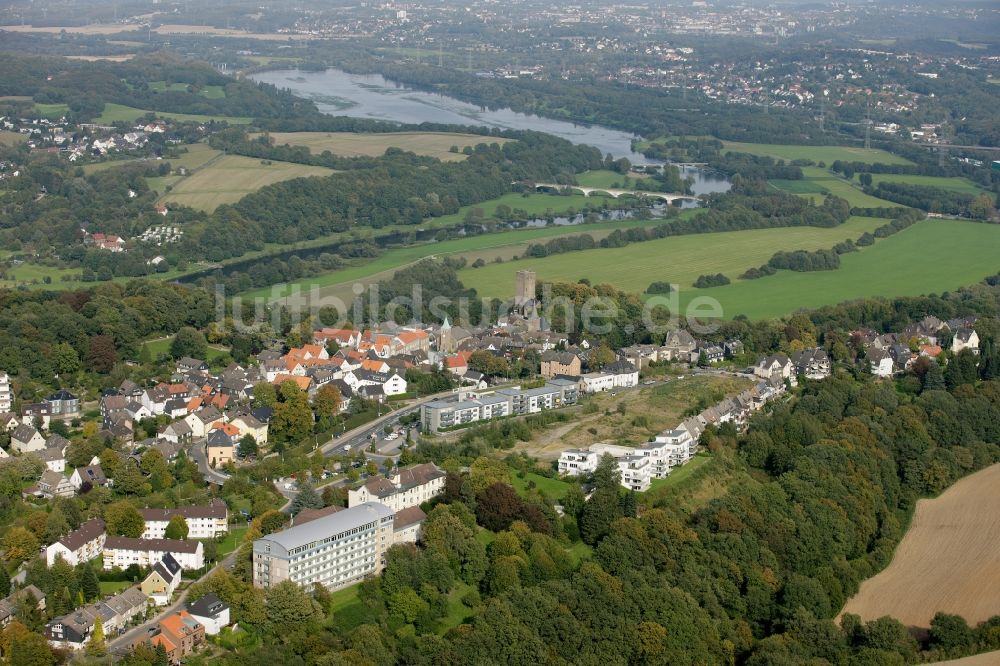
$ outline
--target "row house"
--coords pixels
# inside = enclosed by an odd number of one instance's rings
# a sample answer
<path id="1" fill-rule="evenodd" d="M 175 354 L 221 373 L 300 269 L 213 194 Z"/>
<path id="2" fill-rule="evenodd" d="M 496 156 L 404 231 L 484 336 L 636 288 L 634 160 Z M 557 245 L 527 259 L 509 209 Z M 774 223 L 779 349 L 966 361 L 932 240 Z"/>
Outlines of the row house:
<path id="1" fill-rule="evenodd" d="M 203 544 L 199 541 L 190 541 L 170 539 L 147 539 L 113 536 L 105 539 L 103 554 L 103 564 L 105 571 L 118 567 L 124 569 L 133 564 L 143 567 L 150 567 L 168 553 L 186 570 L 201 569 L 204 565 Z"/>
<path id="2" fill-rule="evenodd" d="M 144 617 L 149 604 L 148 598 L 137 588 L 132 587 L 106 600 L 82 607 L 63 616 L 55 618 L 45 625 L 44 635 L 52 647 L 74 650 L 82 649 L 90 638 L 99 617 L 105 637 L 111 638 L 121 633 L 131 624 Z"/>

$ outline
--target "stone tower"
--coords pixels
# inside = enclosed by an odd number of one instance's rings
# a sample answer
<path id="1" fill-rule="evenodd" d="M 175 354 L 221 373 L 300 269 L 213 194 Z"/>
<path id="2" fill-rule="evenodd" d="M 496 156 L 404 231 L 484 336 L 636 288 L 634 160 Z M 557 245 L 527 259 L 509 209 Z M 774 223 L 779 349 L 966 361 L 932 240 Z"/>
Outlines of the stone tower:
<path id="1" fill-rule="evenodd" d="M 517 272 L 517 282 L 514 303 L 515 308 L 522 308 L 535 300 L 536 286 L 536 276 L 535 272 L 526 270 L 521 270 Z"/>
<path id="2" fill-rule="evenodd" d="M 441 326 L 438 341 L 438 351 L 442 353 L 452 353 L 454 350 L 454 340 L 452 334 L 452 329 L 448 317 L 446 316 Z"/>

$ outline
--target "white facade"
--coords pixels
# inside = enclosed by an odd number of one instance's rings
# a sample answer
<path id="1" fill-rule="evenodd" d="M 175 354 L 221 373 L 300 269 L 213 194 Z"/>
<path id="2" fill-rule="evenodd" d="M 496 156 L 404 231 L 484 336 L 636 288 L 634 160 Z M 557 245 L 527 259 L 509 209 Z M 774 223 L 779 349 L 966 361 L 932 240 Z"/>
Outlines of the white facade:
<path id="1" fill-rule="evenodd" d="M 188 506 L 171 509 L 145 509 L 140 511 L 145 522 L 145 529 L 142 539 L 162 539 L 171 518 L 177 514 L 183 517 L 189 529 L 187 539 L 212 539 L 228 533 L 229 529 L 227 508 L 224 502 L 220 500 L 215 500 L 208 506 Z"/>
<path id="2" fill-rule="evenodd" d="M 306 588 L 318 582 L 333 591 L 358 582 L 381 571 L 384 564 L 384 554 L 393 543 L 393 511 L 385 505 L 375 502 L 370 502 L 331 514 L 256 540 L 253 545 L 253 582 L 256 587 L 268 588 L 288 579 Z"/>
<path id="3" fill-rule="evenodd" d="M 594 393 L 607 391 L 618 388 L 629 388 L 637 386 L 639 381 L 639 374 L 637 370 L 636 371 L 617 373 L 600 373 L 602 372 L 589 373 L 582 375 L 580 379 L 580 388 L 583 393 Z"/>
<path id="4" fill-rule="evenodd" d="M 170 553 L 180 566 L 186 570 L 198 569 L 204 566 L 203 545 L 198 541 L 183 541 L 167 539 L 138 539 L 123 537 L 110 537 L 105 540 L 103 555 L 103 566 L 105 570 L 110 570 L 116 566 L 123 569 L 134 563 L 142 567 L 150 567 L 161 559 L 164 553 Z"/>
<path id="5" fill-rule="evenodd" d="M 6 372 L 0 372 L 0 412 L 9 412 L 12 410 L 13 400 L 14 399 L 9 376 Z"/>
<path id="6" fill-rule="evenodd" d="M 49 568 L 53 565 L 56 559 L 60 557 L 72 566 L 94 559 L 102 554 L 106 538 L 105 526 L 102 519 L 92 519 L 82 524 L 78 529 L 71 532 L 46 548 L 46 561 Z"/>
<path id="7" fill-rule="evenodd" d="M 583 474 L 593 473 L 596 469 L 600 455 L 594 451 L 578 449 L 569 449 L 562 452 L 558 461 L 558 473 L 575 476 Z"/>
<path id="8" fill-rule="evenodd" d="M 358 488 L 348 491 L 348 507 L 354 507 L 370 502 L 379 502 L 389 507 L 396 513 L 410 507 L 417 507 L 443 493 L 445 488 L 446 474 L 435 466 L 428 463 L 401 470 L 390 479 L 382 477 L 373 478 Z"/>

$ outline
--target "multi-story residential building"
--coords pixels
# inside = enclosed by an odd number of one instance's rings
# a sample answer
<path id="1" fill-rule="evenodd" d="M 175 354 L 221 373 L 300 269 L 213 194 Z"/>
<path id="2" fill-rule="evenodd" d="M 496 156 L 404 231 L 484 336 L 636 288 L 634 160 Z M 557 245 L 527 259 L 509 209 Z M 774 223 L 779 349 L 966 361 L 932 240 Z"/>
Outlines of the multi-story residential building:
<path id="1" fill-rule="evenodd" d="M 150 508 L 139 510 L 145 522 L 145 529 L 142 539 L 159 539 L 164 537 L 166 528 L 171 518 L 178 515 L 184 518 L 189 528 L 188 539 L 213 539 L 228 532 L 228 509 L 224 501 L 214 498 L 208 505 L 179 507 L 170 509 Z"/>
<path id="2" fill-rule="evenodd" d="M 802 350 L 793 354 L 791 360 L 795 367 L 795 372 L 809 379 L 822 379 L 831 375 L 831 365 L 829 357 L 823 349 L 819 347 Z"/>
<path id="3" fill-rule="evenodd" d="M 106 539 L 106 532 L 104 520 L 96 518 L 83 523 L 78 529 L 71 532 L 46 548 L 46 557 L 47 565 L 51 567 L 58 556 L 73 566 L 94 559 L 102 554 Z"/>
<path id="4" fill-rule="evenodd" d="M 14 398 L 10 378 L 6 372 L 0 372 L 0 412 L 10 412 L 12 409 Z"/>
<path id="5" fill-rule="evenodd" d="M 165 617 L 158 622 L 156 627 L 150 628 L 133 643 L 133 648 L 143 643 L 155 648 L 162 645 L 171 664 L 179 664 L 186 657 L 194 653 L 205 641 L 206 628 L 199 622 L 185 609 L 181 609 Z"/>
<path id="6" fill-rule="evenodd" d="M 319 583 L 333 591 L 358 582 L 382 571 L 385 552 L 393 543 L 393 510 L 386 505 L 376 502 L 369 502 L 345 510 L 336 512 L 256 540 L 253 545 L 253 582 L 256 587 L 268 588 L 288 579 L 304 587 Z"/>
<path id="7" fill-rule="evenodd" d="M 150 567 L 162 559 L 163 555 L 169 553 L 184 570 L 198 569 L 204 566 L 203 545 L 200 541 L 191 541 L 168 539 L 147 539 L 113 536 L 105 539 L 103 554 L 103 565 L 105 570 L 109 570 L 117 566 L 123 569 L 134 563 L 142 567 Z"/>
<path id="8" fill-rule="evenodd" d="M 434 432 L 470 423 L 515 415 L 529 414 L 577 403 L 579 391 L 577 382 L 561 379 L 554 379 L 541 387 L 523 390 L 519 388 L 502 389 L 491 393 L 485 393 L 469 390 L 459 391 L 455 398 L 435 401 L 426 404 L 422 407 L 421 418 L 423 432 Z"/>
<path id="9" fill-rule="evenodd" d="M 600 455 L 594 451 L 574 448 L 565 450 L 562 452 L 558 461 L 558 473 L 575 476 L 585 474 L 593 473 L 596 469 Z"/>
<path id="10" fill-rule="evenodd" d="M 348 507 L 354 507 L 372 501 L 380 502 L 388 506 L 397 513 L 409 507 L 417 506 L 444 492 L 446 474 L 430 462 L 397 471 L 390 479 L 383 477 L 372 478 L 355 490 L 350 490 L 348 494 Z"/>
<path id="11" fill-rule="evenodd" d="M 541 354 L 540 363 L 540 372 L 543 377 L 548 378 L 553 378 L 558 375 L 573 376 L 579 376 L 581 373 L 581 362 L 579 356 L 571 352 L 546 351 Z"/>

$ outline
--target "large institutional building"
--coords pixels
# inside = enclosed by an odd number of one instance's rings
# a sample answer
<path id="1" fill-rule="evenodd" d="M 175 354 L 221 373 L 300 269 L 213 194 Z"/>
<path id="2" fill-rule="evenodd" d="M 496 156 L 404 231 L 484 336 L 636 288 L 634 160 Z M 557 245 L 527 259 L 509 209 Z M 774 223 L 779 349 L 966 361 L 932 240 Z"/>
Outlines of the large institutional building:
<path id="1" fill-rule="evenodd" d="M 353 584 L 381 571 L 385 553 L 393 543 L 394 512 L 389 506 L 376 502 L 369 502 L 327 515 L 256 540 L 253 546 L 253 582 L 256 587 L 268 588 L 286 580 L 305 586 L 318 582 L 332 591 Z"/>

